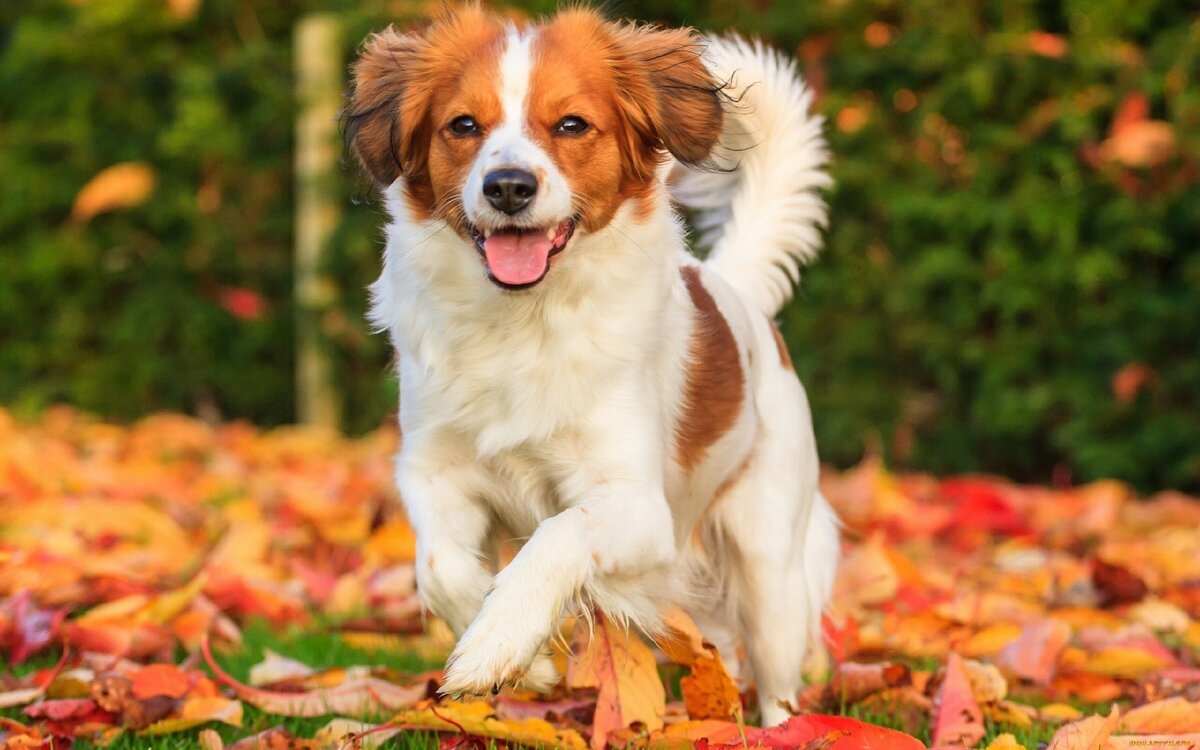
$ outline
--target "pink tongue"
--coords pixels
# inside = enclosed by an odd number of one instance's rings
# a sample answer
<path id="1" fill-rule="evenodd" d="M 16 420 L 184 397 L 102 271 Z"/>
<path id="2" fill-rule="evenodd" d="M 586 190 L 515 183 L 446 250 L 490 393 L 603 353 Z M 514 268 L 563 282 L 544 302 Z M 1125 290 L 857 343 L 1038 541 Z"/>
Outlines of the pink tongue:
<path id="1" fill-rule="evenodd" d="M 529 232 L 506 231 L 496 233 L 484 240 L 484 248 L 487 264 L 492 276 L 502 283 L 513 285 L 520 285 L 534 282 L 540 279 L 547 269 L 547 260 L 554 243 L 543 232 L 535 229 Z"/>

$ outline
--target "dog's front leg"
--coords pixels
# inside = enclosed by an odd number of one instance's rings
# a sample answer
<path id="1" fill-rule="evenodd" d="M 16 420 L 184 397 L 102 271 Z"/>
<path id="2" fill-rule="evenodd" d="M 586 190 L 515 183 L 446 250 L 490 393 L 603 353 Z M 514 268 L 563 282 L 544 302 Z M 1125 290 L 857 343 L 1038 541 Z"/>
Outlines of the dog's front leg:
<path id="1" fill-rule="evenodd" d="M 482 693 L 521 679 L 551 634 L 564 604 L 601 576 L 611 572 L 632 576 L 664 564 L 674 558 L 674 541 L 670 511 L 661 485 L 607 482 L 594 485 L 581 502 L 542 522 L 514 560 L 498 575 L 479 615 L 461 638 L 449 660 L 442 689 L 446 693 Z"/>
<path id="2" fill-rule="evenodd" d="M 423 436 L 414 439 L 407 436 L 397 463 L 397 483 L 417 539 L 416 573 L 419 593 L 426 607 L 448 624 L 456 635 L 461 635 L 476 616 L 492 581 L 492 574 L 483 563 L 482 547 L 492 519 L 478 498 L 486 487 L 487 477 L 467 448 L 452 436 Z"/>

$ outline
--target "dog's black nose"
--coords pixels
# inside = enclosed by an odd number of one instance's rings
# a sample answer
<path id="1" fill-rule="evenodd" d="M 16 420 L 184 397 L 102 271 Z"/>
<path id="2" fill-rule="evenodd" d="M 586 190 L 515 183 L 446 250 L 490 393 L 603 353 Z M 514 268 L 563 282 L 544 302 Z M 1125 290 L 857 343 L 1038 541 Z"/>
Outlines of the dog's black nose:
<path id="1" fill-rule="evenodd" d="M 536 194 L 538 184 L 535 175 L 521 169 L 502 169 L 491 172 L 484 177 L 482 189 L 489 203 L 496 209 L 509 215 L 517 213 L 528 205 Z"/>

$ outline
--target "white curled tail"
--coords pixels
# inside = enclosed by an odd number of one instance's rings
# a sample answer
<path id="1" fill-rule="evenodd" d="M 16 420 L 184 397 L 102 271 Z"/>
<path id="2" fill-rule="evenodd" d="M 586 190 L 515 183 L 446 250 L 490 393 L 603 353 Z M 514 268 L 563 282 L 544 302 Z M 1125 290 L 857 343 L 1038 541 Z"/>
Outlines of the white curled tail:
<path id="1" fill-rule="evenodd" d="M 724 131 L 713 161 L 720 167 L 735 167 L 730 171 L 700 171 L 676 165 L 671 176 L 671 196 L 680 203 L 699 212 L 696 221 L 701 246 L 710 249 L 706 265 L 757 304 L 768 316 L 774 316 L 791 298 L 803 265 L 815 258 L 820 248 L 828 210 L 820 192 L 833 184 L 825 170 L 829 155 L 822 132 L 823 117 L 811 114 L 813 92 L 803 84 L 794 63 L 778 52 L 739 38 L 708 38 L 704 60 L 719 81 L 729 81 Z"/>

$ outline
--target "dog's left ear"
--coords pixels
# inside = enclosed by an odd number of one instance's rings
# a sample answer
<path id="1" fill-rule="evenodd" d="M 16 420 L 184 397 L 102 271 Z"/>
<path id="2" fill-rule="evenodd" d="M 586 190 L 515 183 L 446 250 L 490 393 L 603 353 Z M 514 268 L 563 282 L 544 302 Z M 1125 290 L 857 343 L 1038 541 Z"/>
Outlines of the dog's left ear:
<path id="1" fill-rule="evenodd" d="M 653 147 L 663 148 L 684 164 L 695 166 L 704 163 L 720 139 L 723 124 L 722 85 L 715 79 L 702 60 L 703 43 L 691 29 L 659 29 L 650 27 L 627 26 L 617 29 L 617 42 L 627 59 L 628 68 L 616 71 L 622 84 L 622 94 L 632 109 L 627 115 L 644 140 Z"/>

